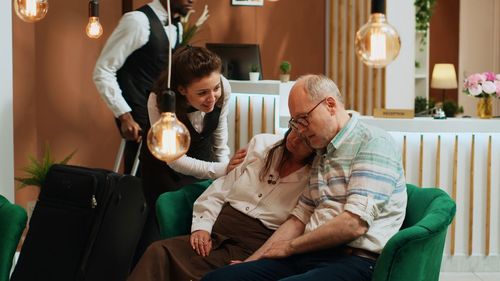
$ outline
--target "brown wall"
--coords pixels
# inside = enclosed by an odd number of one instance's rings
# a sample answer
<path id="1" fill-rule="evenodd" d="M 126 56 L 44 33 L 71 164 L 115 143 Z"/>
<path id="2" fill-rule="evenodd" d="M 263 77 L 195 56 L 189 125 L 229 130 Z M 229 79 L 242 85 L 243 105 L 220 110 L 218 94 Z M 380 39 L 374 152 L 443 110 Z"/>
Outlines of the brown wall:
<path id="1" fill-rule="evenodd" d="M 436 2 L 435 10 L 431 19 L 430 28 L 430 45 L 429 72 L 428 77 L 432 78 L 432 72 L 434 64 L 439 63 L 453 63 L 457 72 L 459 68 L 459 17 L 460 5 L 459 1 L 453 0 L 440 0 Z M 445 90 L 445 100 L 449 99 L 458 102 L 458 89 Z M 441 101 L 442 97 L 442 90 L 438 89 L 429 89 L 429 97 L 437 101 Z M 462 79 L 459 75 L 458 77 L 458 83 L 461 83 Z"/>
<path id="2" fill-rule="evenodd" d="M 37 96 L 35 92 L 35 72 L 35 25 L 27 24 L 22 21 L 13 12 L 13 59 L 14 93 L 13 97 L 14 101 L 14 163 L 16 175 L 20 175 L 18 172 L 20 168 L 27 164 L 29 155 L 36 155 L 38 146 L 37 137 Z M 26 202 L 31 200 L 38 195 L 35 188 L 30 187 L 16 192 L 16 202 Z"/>
<path id="3" fill-rule="evenodd" d="M 121 15 L 121 0 L 100 1 L 100 14 L 104 32 L 103 38 L 92 40 L 85 36 L 87 17 L 87 1 L 77 4 L 73 1 L 51 0 L 49 11 L 45 19 L 35 24 L 24 23 L 13 14 L 14 52 L 14 133 L 15 176 L 23 176 L 22 168 L 28 163 L 27 156 L 41 157 L 44 143 L 50 144 L 54 159 L 60 160 L 75 149 L 78 150 L 70 164 L 111 169 L 119 141 L 119 135 L 113 121 L 113 116 L 99 96 L 92 81 L 92 73 L 95 62 L 107 38 L 118 22 Z M 261 47 L 264 75 L 268 79 L 278 79 L 278 63 L 285 58 L 293 63 L 292 78 L 307 72 L 323 73 L 324 63 L 325 5 L 323 0 L 304 1 L 294 0 L 271 2 L 266 1 L 264 7 L 236 7 L 230 5 L 230 0 L 198 0 L 195 6 L 197 18 L 206 2 L 209 7 L 211 16 L 195 39 L 195 44 L 202 45 L 207 42 L 259 43 Z M 16 203 L 23 205 L 37 196 L 35 188 L 16 191 Z M 135 0 L 135 7 L 147 1 Z"/>
<path id="4" fill-rule="evenodd" d="M 195 19 L 203 9 L 204 4 L 207 3 L 210 10 L 210 18 L 193 42 L 202 45 L 207 42 L 220 43 L 256 43 L 260 45 L 263 68 L 264 79 L 279 79 L 279 63 L 283 60 L 289 60 L 292 64 L 292 80 L 304 73 L 324 73 L 325 19 L 325 0 L 290 0 L 274 2 L 265 1 L 264 7 L 234 6 L 229 5 L 230 0 L 208 0 L 204 1 L 198 0 L 194 9 L 199 13 L 194 14 Z"/>

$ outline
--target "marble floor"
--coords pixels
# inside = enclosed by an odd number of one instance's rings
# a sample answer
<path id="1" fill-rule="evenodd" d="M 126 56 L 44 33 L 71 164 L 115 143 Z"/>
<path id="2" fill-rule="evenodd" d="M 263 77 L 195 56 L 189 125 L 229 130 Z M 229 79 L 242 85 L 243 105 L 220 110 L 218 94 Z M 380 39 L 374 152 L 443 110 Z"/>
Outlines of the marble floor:
<path id="1" fill-rule="evenodd" d="M 441 272 L 440 277 L 440 281 L 499 281 L 500 279 L 500 272 Z"/>

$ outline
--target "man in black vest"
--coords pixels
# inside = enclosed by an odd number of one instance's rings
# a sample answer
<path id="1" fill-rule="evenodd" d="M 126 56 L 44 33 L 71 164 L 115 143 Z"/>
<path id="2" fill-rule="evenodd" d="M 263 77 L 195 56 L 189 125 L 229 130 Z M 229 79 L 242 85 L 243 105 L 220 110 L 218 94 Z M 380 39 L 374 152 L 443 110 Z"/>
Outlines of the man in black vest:
<path id="1" fill-rule="evenodd" d="M 153 84 L 168 62 L 168 43 L 174 48 L 182 41 L 182 26 L 178 20 L 179 16 L 184 16 L 191 10 L 195 0 L 170 0 L 172 16 L 172 25 L 168 25 L 167 19 L 166 0 L 153 0 L 148 4 L 134 11 L 124 14 L 118 25 L 108 39 L 97 61 L 93 76 L 94 82 L 101 96 L 114 115 L 121 134 L 127 141 L 124 160 L 125 164 L 125 173 L 130 173 L 142 134 L 150 126 L 147 107 L 147 101 Z"/>

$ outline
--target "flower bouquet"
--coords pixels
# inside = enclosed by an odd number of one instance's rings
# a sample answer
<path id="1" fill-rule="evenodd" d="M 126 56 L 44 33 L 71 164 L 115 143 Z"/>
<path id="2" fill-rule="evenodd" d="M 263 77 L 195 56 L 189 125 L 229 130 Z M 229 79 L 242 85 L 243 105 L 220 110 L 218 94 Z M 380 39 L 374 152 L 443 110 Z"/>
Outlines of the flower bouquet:
<path id="1" fill-rule="evenodd" d="M 189 23 L 189 18 L 191 14 L 195 12 L 194 10 L 190 10 L 188 13 L 185 17 L 181 17 L 180 21 L 183 27 L 182 42 L 179 44 L 182 46 L 189 44 L 189 43 L 199 29 L 209 17 L 208 5 L 203 6 L 205 7 L 203 12 L 194 25 Z"/>
<path id="2" fill-rule="evenodd" d="M 496 97 L 500 98 L 500 74 L 496 74 L 492 72 L 486 72 L 482 73 L 476 73 L 472 74 L 465 79 L 463 87 L 463 92 L 468 95 L 475 97 L 480 98 L 477 107 L 478 114 L 480 118 L 491 118 L 492 112 L 492 97 Z"/>

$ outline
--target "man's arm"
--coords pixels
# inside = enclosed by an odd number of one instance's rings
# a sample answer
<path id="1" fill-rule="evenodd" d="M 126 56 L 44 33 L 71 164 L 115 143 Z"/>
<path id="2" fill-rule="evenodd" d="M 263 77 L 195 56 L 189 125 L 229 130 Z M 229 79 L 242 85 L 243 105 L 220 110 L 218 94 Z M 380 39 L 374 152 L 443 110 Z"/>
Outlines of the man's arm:
<path id="1" fill-rule="evenodd" d="M 292 215 L 286 222 L 282 224 L 264 244 L 255 252 L 249 257 L 244 261 L 251 261 L 259 259 L 263 257 L 263 255 L 272 250 L 274 246 L 284 241 L 289 241 L 300 236 L 304 231 L 305 225 L 296 217 Z"/>
<path id="2" fill-rule="evenodd" d="M 284 239 L 278 240 L 269 247 L 262 256 L 262 258 L 280 258 L 289 256 L 295 254 L 328 248 L 346 244 L 365 234 L 368 229 L 368 224 L 358 216 L 347 211 L 342 213 L 316 229 L 308 233 L 289 240 Z"/>
<path id="3" fill-rule="evenodd" d="M 131 109 L 123 97 L 122 92 L 116 77 L 116 72 L 122 67 L 129 55 L 147 43 L 149 36 L 149 25 L 147 17 L 141 12 L 131 12 L 124 15 L 115 29 L 108 39 L 96 64 L 93 75 L 93 79 L 97 89 L 101 96 L 116 118 L 120 119 L 121 125 L 121 132 L 124 137 L 129 140 L 140 140 L 140 127 L 135 121 L 130 113 Z"/>

